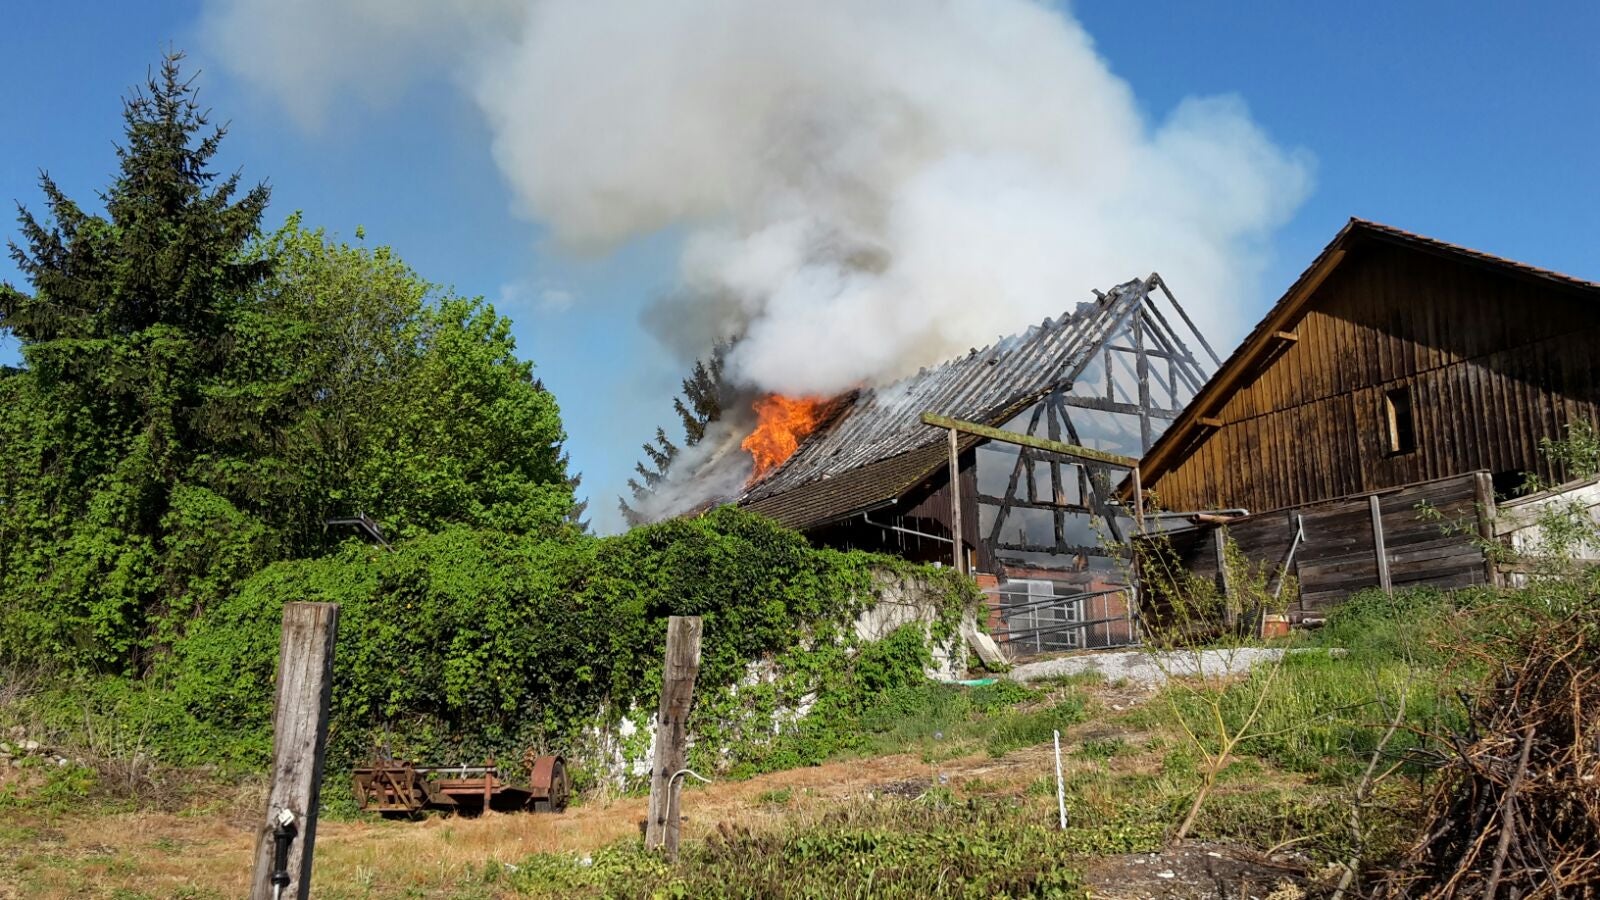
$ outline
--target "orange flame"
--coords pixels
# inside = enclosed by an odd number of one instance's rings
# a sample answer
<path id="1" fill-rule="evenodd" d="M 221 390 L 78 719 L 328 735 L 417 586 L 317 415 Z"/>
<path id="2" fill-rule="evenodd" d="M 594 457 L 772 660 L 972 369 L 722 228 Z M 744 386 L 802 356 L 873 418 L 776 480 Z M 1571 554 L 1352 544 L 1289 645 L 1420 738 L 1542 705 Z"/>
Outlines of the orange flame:
<path id="1" fill-rule="evenodd" d="M 750 452 L 755 462 L 751 482 L 759 480 L 783 463 L 795 452 L 799 445 L 819 424 L 827 403 L 826 399 L 811 397 L 788 397 L 776 394 L 771 394 L 755 402 L 754 408 L 758 416 L 758 426 L 741 443 L 742 448 Z"/>

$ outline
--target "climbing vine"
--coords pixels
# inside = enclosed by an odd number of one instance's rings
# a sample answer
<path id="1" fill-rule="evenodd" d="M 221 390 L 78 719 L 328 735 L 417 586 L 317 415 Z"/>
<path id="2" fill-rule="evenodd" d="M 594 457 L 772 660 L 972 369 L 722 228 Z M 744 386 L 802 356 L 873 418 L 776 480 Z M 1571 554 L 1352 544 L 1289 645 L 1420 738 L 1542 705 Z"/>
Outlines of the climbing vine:
<path id="1" fill-rule="evenodd" d="M 199 724 L 227 725 L 243 737 L 230 749 L 242 765 L 265 764 L 273 676 L 282 604 L 299 599 L 341 604 L 330 744 L 331 766 L 342 766 L 377 752 L 449 763 L 492 756 L 515 758 L 529 745 L 595 762 L 604 744 L 625 763 L 641 759 L 648 748 L 648 719 L 659 695 L 666 617 L 698 614 L 705 624 L 693 730 L 698 737 L 694 763 L 723 773 L 814 761 L 849 744 L 846 724 L 873 695 L 921 678 L 931 644 L 952 641 L 973 589 L 952 572 L 917 567 L 885 557 L 812 548 L 798 535 L 751 514 L 727 507 L 697 519 L 666 522 L 605 539 L 574 535 L 544 540 L 457 528 L 403 542 L 394 553 L 354 544 L 325 559 L 276 564 L 255 575 L 177 643 L 161 683 L 169 701 Z M 877 642 L 858 637 L 853 622 L 885 589 L 911 583 L 936 612 L 931 625 L 905 625 Z M 187 746 L 177 733 L 165 750 L 182 762 L 217 749 Z"/>

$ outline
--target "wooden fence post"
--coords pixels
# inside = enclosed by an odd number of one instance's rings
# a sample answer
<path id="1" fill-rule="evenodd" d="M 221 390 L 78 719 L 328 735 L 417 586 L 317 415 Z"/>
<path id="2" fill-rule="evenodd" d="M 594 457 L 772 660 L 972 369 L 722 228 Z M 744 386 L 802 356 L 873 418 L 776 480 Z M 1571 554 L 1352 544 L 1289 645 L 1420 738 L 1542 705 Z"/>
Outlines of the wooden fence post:
<path id="1" fill-rule="evenodd" d="M 288 603 L 284 607 L 274 726 L 273 771 L 265 819 L 258 831 L 250 896 L 252 900 L 275 900 L 279 897 L 306 900 L 310 895 L 313 854 L 333 673 L 334 648 L 337 634 L 338 605 L 326 603 Z M 294 816 L 285 869 L 290 880 L 279 894 L 271 881 L 275 866 L 275 830 L 285 810 Z"/>
<path id="2" fill-rule="evenodd" d="M 679 843 L 680 809 L 678 788 L 681 778 L 678 773 L 685 768 L 688 736 L 687 725 L 694 685 L 699 666 L 702 625 L 701 617 L 669 617 L 661 699 L 658 713 L 645 844 L 648 850 L 661 849 L 670 857 L 676 857 Z"/>
<path id="3" fill-rule="evenodd" d="M 1393 593 L 1383 528 L 1380 499 L 1375 493 L 1369 496 L 1369 504 L 1379 587 L 1387 593 Z"/>

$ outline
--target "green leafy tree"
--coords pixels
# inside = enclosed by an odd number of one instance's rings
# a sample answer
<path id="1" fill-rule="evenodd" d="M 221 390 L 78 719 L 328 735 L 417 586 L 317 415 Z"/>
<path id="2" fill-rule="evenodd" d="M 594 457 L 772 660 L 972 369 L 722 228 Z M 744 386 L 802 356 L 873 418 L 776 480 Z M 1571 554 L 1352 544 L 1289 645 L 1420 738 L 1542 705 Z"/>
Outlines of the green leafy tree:
<path id="1" fill-rule="evenodd" d="M 270 275 L 270 260 L 245 256 L 269 197 L 264 185 L 242 192 L 238 174 L 219 180 L 208 168 L 224 132 L 210 127 L 173 55 L 164 60 L 159 73 L 124 102 L 125 144 L 118 148 L 119 174 L 104 194 L 105 216 L 87 213 L 44 174 L 39 181 L 51 214 L 43 223 L 24 207 L 18 216 L 24 245 L 11 244 L 11 255 L 34 291 L 0 285 L 0 322 L 20 341 L 28 376 L 8 378 L 5 431 L 18 433 L 22 444 L 8 450 L 5 541 L 18 544 L 3 576 L 8 599 L 24 613 L 7 620 L 7 633 L 40 650 L 79 654 L 97 664 L 114 665 L 129 659 L 166 575 L 162 561 L 163 525 L 183 502 L 181 475 L 195 459 L 208 413 L 203 387 L 226 367 L 230 321 L 253 287 Z"/>
<path id="2" fill-rule="evenodd" d="M 320 554 L 343 535 L 326 534 L 328 516 L 366 511 L 398 538 L 460 525 L 518 534 L 562 532 L 575 510 L 557 404 L 516 354 L 509 323 L 480 298 L 460 298 L 424 281 L 387 248 L 350 247 L 301 226 L 297 217 L 271 236 L 258 231 L 268 192 L 261 186 L 240 194 L 238 175 L 216 181 L 208 169 L 223 132 L 209 128 L 173 55 L 146 89 L 127 100 L 120 174 L 105 194 L 105 215 L 88 214 L 43 177 L 50 222 L 21 211 L 22 245 L 11 250 L 33 291 L 0 287 L 0 324 L 19 340 L 26 368 L 0 376 L 0 656 L 44 657 L 87 669 L 142 672 L 194 621 L 225 598 L 237 583 L 271 561 Z"/>

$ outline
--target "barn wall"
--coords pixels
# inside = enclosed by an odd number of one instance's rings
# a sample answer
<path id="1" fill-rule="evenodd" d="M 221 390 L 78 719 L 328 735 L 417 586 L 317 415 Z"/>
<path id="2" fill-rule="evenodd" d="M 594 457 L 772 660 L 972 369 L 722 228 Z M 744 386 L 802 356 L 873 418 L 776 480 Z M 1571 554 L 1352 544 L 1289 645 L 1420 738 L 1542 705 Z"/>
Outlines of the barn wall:
<path id="1" fill-rule="evenodd" d="M 1297 516 L 1304 532 L 1289 569 L 1299 584 L 1299 596 L 1287 609 L 1292 622 L 1324 617 L 1332 608 L 1358 591 L 1380 586 L 1369 494 L 1283 511 L 1242 517 L 1222 526 L 1201 526 L 1162 538 L 1185 569 L 1220 585 L 1215 534 L 1220 527 L 1248 559 L 1275 572 L 1282 566 L 1295 539 Z M 1472 473 L 1378 493 L 1383 541 L 1392 587 L 1458 588 L 1485 584 L 1492 577 L 1480 542 L 1485 532 L 1482 500 L 1486 473 Z"/>
<path id="2" fill-rule="evenodd" d="M 1557 483 L 1567 476 L 1541 456 L 1540 440 L 1562 438 L 1569 421 L 1600 419 L 1600 305 L 1582 293 L 1378 241 L 1358 245 L 1320 287 L 1293 331 L 1298 336 L 1218 409 L 1203 412 L 1222 423 L 1171 470 L 1150 484 L 1168 509 L 1245 507 L 1253 511 L 1275 510 L 1479 470 L 1492 472 L 1503 490 L 1531 471 Z M 1411 390 L 1417 448 L 1402 455 L 1385 455 L 1384 393 L 1402 386 Z"/>

